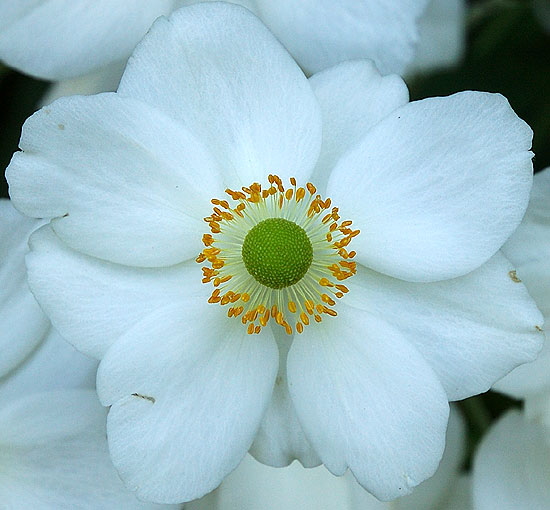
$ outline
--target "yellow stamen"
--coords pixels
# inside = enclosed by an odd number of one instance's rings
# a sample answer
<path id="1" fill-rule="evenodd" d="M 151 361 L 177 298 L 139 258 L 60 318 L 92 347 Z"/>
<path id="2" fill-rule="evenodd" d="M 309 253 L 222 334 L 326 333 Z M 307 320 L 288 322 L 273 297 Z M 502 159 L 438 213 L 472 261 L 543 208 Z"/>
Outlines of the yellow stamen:
<path id="1" fill-rule="evenodd" d="M 225 189 L 231 200 L 212 198 L 212 213 L 204 219 L 210 231 L 202 236 L 203 250 L 195 259 L 198 264 L 208 263 L 202 269 L 203 273 L 202 282 L 213 286 L 213 291 L 207 302 L 224 306 L 228 305 L 227 318 L 239 317 L 248 334 L 257 334 L 272 321 L 282 327 L 289 336 L 295 331 L 300 334 L 312 323 L 310 316 L 318 323 L 322 321 L 322 315 L 334 317 L 338 313 L 333 308 L 339 299 L 350 291 L 341 282 L 357 273 L 357 264 L 352 260 L 357 253 L 346 248 L 360 231 L 351 229 L 352 222 L 348 220 L 340 222 L 338 207 L 332 207 L 331 198 L 324 199 L 317 194 L 317 189 L 311 182 L 299 188 L 295 178 L 290 178 L 290 187 L 286 189 L 281 178 L 271 173 L 267 178 L 269 185 L 264 189 L 260 183 L 253 183 L 238 190 Z M 283 218 L 303 228 L 313 248 L 313 263 L 300 280 L 280 289 L 267 287 L 257 281 L 245 268 L 241 251 L 244 238 L 252 227 L 268 218 Z"/>

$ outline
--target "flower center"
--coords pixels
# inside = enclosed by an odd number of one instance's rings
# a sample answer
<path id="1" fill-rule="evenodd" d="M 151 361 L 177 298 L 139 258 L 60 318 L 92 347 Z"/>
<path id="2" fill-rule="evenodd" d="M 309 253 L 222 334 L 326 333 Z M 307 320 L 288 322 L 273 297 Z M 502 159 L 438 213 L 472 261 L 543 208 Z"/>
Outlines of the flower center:
<path id="1" fill-rule="evenodd" d="M 331 207 L 331 200 L 321 198 L 313 184 L 309 183 L 304 187 L 297 187 L 295 178 L 290 179 L 291 187 L 286 189 L 278 175 L 268 175 L 269 187 L 263 189 L 259 183 L 254 183 L 240 191 L 226 190 L 232 201 L 212 199 L 213 213 L 204 219 L 211 231 L 201 238 L 205 247 L 196 259 L 198 263 L 209 263 L 203 267 L 203 283 L 213 285 L 214 289 L 208 301 L 228 307 L 227 315 L 231 318 L 239 318 L 249 334 L 258 333 L 272 320 L 284 328 L 288 334 L 301 333 L 306 325 L 322 322 L 323 316 L 336 316 L 336 299 L 342 298 L 349 290 L 341 282 L 356 273 L 355 252 L 346 248 L 359 231 L 350 229 L 351 221 L 339 221 L 338 207 Z"/>
<path id="2" fill-rule="evenodd" d="M 269 218 L 258 223 L 247 233 L 242 246 L 242 258 L 248 272 L 260 283 L 272 289 L 281 289 L 297 283 L 307 272 L 313 259 L 313 248 L 307 234 L 302 227 L 293 222 L 283 218 Z"/>

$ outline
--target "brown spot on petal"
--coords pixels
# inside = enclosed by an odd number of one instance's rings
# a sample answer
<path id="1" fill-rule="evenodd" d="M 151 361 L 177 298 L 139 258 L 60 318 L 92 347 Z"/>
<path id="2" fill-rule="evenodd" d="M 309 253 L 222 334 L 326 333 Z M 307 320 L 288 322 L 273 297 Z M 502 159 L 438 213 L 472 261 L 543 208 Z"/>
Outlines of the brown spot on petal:
<path id="1" fill-rule="evenodd" d="M 150 401 L 151 403 L 155 403 L 156 401 L 157 400 L 153 397 L 136 393 L 133 393 L 132 396 Z"/>
<path id="2" fill-rule="evenodd" d="M 517 283 L 521 283 L 522 281 L 517 275 L 517 274 L 516 270 L 512 270 L 508 272 L 508 275 L 513 282 Z"/>
<path id="3" fill-rule="evenodd" d="M 543 332 L 543 330 L 540 326 L 536 325 L 535 328 L 537 331 L 542 332 Z"/>

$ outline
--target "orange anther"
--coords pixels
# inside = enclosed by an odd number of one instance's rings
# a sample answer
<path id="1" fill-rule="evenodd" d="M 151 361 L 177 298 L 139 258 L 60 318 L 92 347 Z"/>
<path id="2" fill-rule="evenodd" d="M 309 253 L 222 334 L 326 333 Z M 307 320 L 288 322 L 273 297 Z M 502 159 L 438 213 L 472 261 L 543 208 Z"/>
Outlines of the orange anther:
<path id="1" fill-rule="evenodd" d="M 311 195 L 315 194 L 317 190 L 315 186 L 311 183 L 308 182 L 306 185 L 306 186 L 308 190 Z"/>

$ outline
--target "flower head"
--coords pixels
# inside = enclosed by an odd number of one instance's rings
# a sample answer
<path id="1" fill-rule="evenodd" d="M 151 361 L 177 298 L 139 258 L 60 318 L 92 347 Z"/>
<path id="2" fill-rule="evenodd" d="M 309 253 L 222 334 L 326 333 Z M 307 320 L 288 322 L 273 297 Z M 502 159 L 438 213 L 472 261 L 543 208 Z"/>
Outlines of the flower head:
<path id="1" fill-rule="evenodd" d="M 7 171 L 12 199 L 25 214 L 54 219 L 32 236 L 28 265 L 30 286 L 57 328 L 82 350 L 101 359 L 97 388 L 102 402 L 110 407 L 108 429 L 111 456 L 123 480 L 143 498 L 163 502 L 188 501 L 214 489 L 250 450 L 260 461 L 281 467 L 297 457 L 306 467 L 321 463 L 339 476 L 349 468 L 364 487 L 383 500 L 403 495 L 434 472 L 443 451 L 449 401 L 481 392 L 517 364 L 533 359 L 542 344 L 537 327 L 542 319 L 523 286 L 510 279 L 511 264 L 497 251 L 519 223 L 527 205 L 532 176 L 531 132 L 500 95 L 470 92 L 410 103 L 405 85 L 397 76 L 381 77 L 369 61 L 347 62 L 307 79 L 282 46 L 250 11 L 228 4 L 208 3 L 187 7 L 156 23 L 130 60 L 117 93 L 61 99 L 33 116 L 25 124 L 20 146 Z"/>
<path id="2" fill-rule="evenodd" d="M 228 311 L 228 317 L 240 317 L 249 334 L 258 333 L 273 319 L 291 336 L 295 330 L 299 334 L 311 321 L 322 322 L 322 314 L 335 317 L 338 313 L 332 308 L 336 303 L 334 298 L 341 299 L 348 290 L 342 282 L 356 273 L 356 263 L 351 260 L 356 253 L 345 249 L 359 232 L 350 228 L 352 221 L 339 222 L 338 207 L 331 207 L 330 199 L 323 200 L 312 183 L 307 183 L 305 187 L 298 187 L 294 178 L 290 179 L 291 188 L 286 189 L 278 176 L 269 174 L 267 190 L 256 182 L 240 191 L 226 190 L 230 198 L 238 203 L 232 208 L 226 200 L 212 199 L 214 206 L 213 214 L 205 218 L 211 232 L 203 236 L 204 249 L 196 260 L 200 263 L 207 261 L 211 267 L 203 267 L 203 283 L 213 283 L 214 289 L 208 302 L 231 306 Z"/>
<path id="3" fill-rule="evenodd" d="M 44 0 L 15 3 L 5 0 L 0 5 L 0 60 L 21 71 L 44 79 L 63 80 L 90 74 L 89 79 L 71 82 L 69 87 L 75 87 L 75 92 L 103 91 L 102 87 L 116 85 L 116 78 L 111 77 L 120 62 L 124 62 L 155 19 L 159 16 L 168 14 L 180 6 L 198 3 L 198 0 L 148 0 L 145 5 L 137 0 L 81 0 L 78 5 L 71 0 Z M 429 1 L 423 0 L 301 0 L 298 6 L 294 0 L 232 0 L 232 3 L 243 5 L 256 14 L 270 29 L 309 74 L 353 58 L 372 58 L 383 73 L 402 72 L 413 58 L 418 37 L 417 22 Z M 454 13 L 445 12 L 445 23 L 454 26 L 459 24 Z M 449 46 L 448 40 L 443 43 L 433 36 L 427 36 L 434 46 Z M 422 59 L 431 62 L 441 59 L 436 55 Z M 68 87 L 63 85 L 56 93 L 59 97 Z M 104 69 L 105 73 L 99 76 L 93 73 Z M 431 0 L 437 4 L 446 4 L 440 0 Z"/>

